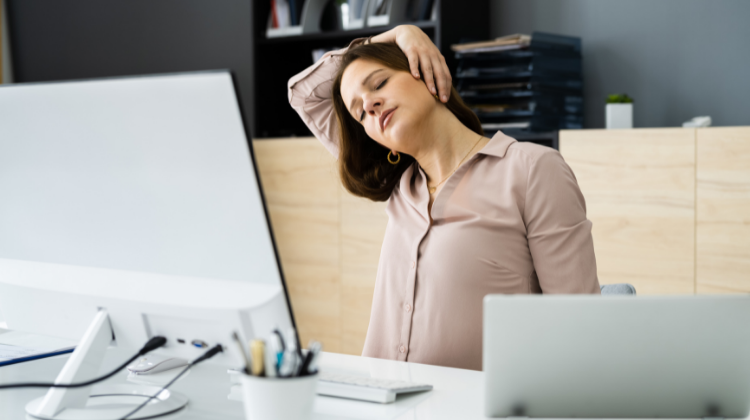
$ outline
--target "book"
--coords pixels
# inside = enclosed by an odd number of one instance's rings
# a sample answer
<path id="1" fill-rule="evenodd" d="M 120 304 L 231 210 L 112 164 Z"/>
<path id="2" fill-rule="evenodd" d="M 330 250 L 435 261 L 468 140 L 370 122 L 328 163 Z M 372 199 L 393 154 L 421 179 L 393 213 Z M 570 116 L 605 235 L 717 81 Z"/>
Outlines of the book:
<path id="1" fill-rule="evenodd" d="M 275 1 L 276 0 L 271 0 L 271 27 L 274 28 L 279 28 L 279 23 Z"/>
<path id="2" fill-rule="evenodd" d="M 298 23 L 298 19 L 296 5 L 296 0 L 289 0 L 290 14 L 290 22 L 291 26 L 296 26 L 300 23 Z"/>
<path id="3" fill-rule="evenodd" d="M 276 14 L 278 21 L 278 28 L 286 28 L 291 26 L 291 17 L 290 13 L 289 0 L 274 0 L 276 8 Z"/>
<path id="4" fill-rule="evenodd" d="M 350 20 L 360 20 L 364 18 L 365 9 L 364 8 L 365 4 L 365 0 L 348 0 Z"/>
<path id="5" fill-rule="evenodd" d="M 529 46 L 531 42 L 531 36 L 523 34 L 513 34 L 497 38 L 494 40 L 451 45 L 451 49 L 456 52 L 462 52 L 466 53 L 471 52 L 487 52 L 500 51 L 523 48 Z"/>
<path id="6" fill-rule="evenodd" d="M 386 15 L 388 10 L 388 0 L 374 0 L 376 1 L 373 15 L 376 16 Z"/>
<path id="7" fill-rule="evenodd" d="M 419 20 L 424 21 L 431 20 L 431 18 L 433 7 L 433 0 L 421 0 L 421 9 L 419 15 Z"/>

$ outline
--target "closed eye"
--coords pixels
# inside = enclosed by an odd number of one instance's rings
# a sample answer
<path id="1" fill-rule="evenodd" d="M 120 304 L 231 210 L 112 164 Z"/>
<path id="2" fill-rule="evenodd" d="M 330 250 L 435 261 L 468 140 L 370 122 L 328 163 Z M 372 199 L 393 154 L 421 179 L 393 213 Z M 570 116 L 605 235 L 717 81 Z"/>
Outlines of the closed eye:
<path id="1" fill-rule="evenodd" d="M 376 90 L 378 90 L 382 88 L 386 83 L 388 80 L 388 78 L 385 78 L 376 88 Z M 361 123 L 364 119 L 366 115 L 366 112 L 363 110 L 360 116 L 359 122 L 360 121 Z"/>

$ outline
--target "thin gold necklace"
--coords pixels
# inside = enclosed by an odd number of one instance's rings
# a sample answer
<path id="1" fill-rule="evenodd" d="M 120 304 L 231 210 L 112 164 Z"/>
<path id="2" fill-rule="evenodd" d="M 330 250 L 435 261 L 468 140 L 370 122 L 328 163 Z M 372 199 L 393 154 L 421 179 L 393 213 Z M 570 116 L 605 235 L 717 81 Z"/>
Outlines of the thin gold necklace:
<path id="1" fill-rule="evenodd" d="M 435 193 L 436 189 L 443 183 L 451 176 L 454 174 L 464 161 L 474 149 L 484 136 L 480 136 L 480 137 L 477 141 L 458 164 L 451 173 L 442 180 L 436 185 L 430 188 L 428 184 L 428 190 L 430 194 L 431 194 Z"/>

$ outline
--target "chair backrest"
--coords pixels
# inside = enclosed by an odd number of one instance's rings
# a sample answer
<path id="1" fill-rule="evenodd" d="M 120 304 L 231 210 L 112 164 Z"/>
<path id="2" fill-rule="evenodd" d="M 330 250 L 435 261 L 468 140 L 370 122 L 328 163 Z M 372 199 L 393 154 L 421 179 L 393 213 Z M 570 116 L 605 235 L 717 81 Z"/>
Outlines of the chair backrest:
<path id="1" fill-rule="evenodd" d="M 635 287 L 629 284 L 625 283 L 618 284 L 612 284 L 600 285 L 601 295 L 635 295 L 636 291 Z"/>

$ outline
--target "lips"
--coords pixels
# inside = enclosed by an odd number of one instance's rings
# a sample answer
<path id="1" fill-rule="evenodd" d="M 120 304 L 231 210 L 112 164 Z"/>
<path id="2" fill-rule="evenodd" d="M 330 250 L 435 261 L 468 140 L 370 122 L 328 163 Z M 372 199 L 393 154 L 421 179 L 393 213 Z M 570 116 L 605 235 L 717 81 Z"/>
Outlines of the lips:
<path id="1" fill-rule="evenodd" d="M 381 113 L 380 119 L 379 120 L 380 124 L 381 132 L 383 131 L 390 120 L 390 118 L 392 114 L 396 109 L 396 107 L 394 107 Z"/>

